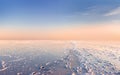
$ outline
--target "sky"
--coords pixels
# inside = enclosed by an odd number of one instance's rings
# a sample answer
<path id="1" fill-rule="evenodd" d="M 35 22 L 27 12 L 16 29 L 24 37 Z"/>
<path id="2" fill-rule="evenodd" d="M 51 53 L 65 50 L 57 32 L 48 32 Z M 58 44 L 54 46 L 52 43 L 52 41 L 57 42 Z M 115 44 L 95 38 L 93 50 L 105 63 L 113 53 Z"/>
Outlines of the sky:
<path id="1" fill-rule="evenodd" d="M 120 0 L 0 0 L 0 39 L 3 40 L 120 40 Z"/>

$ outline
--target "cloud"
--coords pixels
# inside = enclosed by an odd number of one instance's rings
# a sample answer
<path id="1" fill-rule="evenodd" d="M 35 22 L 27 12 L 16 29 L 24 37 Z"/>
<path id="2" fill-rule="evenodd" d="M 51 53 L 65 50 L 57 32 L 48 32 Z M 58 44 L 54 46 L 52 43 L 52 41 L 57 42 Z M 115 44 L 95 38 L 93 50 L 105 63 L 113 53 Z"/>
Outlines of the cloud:
<path id="1" fill-rule="evenodd" d="M 120 20 L 113 20 L 112 19 L 111 24 L 116 25 L 120 25 Z"/>
<path id="2" fill-rule="evenodd" d="M 118 8 L 112 10 L 104 15 L 105 16 L 111 16 L 120 15 L 120 7 L 116 7 Z"/>

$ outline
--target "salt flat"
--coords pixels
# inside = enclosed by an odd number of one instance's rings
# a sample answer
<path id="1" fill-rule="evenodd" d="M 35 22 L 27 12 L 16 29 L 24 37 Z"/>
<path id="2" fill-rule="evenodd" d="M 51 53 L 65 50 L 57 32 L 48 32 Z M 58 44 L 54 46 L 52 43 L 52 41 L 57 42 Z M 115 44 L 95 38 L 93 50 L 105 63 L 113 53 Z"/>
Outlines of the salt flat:
<path id="1" fill-rule="evenodd" d="M 15 40 L 7 41 L 2 40 L 4 41 L 0 41 L 0 75 L 120 75 L 120 43 L 118 42 L 92 41 L 63 41 L 57 40 L 59 41 L 41 40 L 29 40 L 19 41 Z"/>

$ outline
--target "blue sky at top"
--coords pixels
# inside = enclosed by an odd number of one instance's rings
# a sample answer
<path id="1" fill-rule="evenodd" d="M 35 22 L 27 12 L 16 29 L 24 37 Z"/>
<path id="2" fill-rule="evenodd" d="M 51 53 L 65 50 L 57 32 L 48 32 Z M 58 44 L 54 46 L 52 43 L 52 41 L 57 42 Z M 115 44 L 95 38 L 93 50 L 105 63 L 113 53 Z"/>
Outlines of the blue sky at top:
<path id="1" fill-rule="evenodd" d="M 3 26 L 20 27 L 27 27 L 32 26 L 34 27 L 41 26 L 39 27 L 43 26 L 47 27 L 54 26 L 62 26 L 66 25 L 67 26 L 74 25 L 78 24 L 76 25 L 88 24 L 86 25 L 97 23 L 102 23 L 111 21 L 116 20 L 120 20 L 120 0 L 0 0 L 0 25 Z"/>

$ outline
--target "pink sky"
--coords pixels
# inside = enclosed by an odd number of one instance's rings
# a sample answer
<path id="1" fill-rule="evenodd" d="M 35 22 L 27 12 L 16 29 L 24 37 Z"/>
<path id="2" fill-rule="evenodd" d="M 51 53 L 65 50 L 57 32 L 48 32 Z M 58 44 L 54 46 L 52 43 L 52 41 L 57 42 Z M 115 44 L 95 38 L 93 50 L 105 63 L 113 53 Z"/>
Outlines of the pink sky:
<path id="1" fill-rule="evenodd" d="M 30 29 L 22 28 L 24 29 L 18 28 L 19 29 L 7 28 L 1 28 L 0 31 L 0 39 L 3 40 L 120 40 L 120 26 L 118 25 L 101 25 L 95 26 L 97 25 L 93 26 L 95 25 L 91 26 L 83 26 L 65 27 L 53 28 L 45 30 L 41 28 L 42 29 L 38 28 L 39 29 L 35 28 L 32 29 L 28 28 Z"/>

